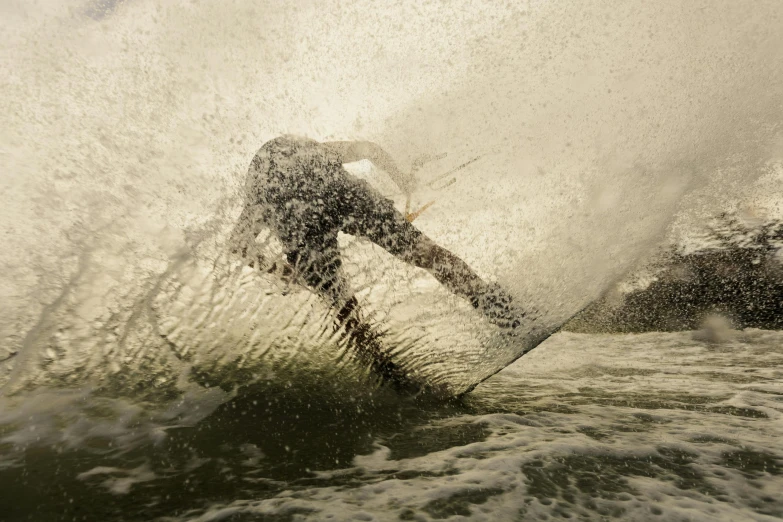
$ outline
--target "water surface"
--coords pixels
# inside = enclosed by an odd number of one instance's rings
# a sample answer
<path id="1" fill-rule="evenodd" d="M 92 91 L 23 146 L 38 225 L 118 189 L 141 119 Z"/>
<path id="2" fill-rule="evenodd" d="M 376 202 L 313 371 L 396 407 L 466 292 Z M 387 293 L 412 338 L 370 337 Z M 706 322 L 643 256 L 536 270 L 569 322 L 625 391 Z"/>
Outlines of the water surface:
<path id="1" fill-rule="evenodd" d="M 388 390 L 370 391 L 360 383 L 320 378 L 316 372 L 260 382 L 231 393 L 205 389 L 183 409 L 183 398 L 136 403 L 87 391 L 38 390 L 3 403 L 0 507 L 8 520 L 529 520 L 574 519 L 601 520 L 770 520 L 783 518 L 783 449 L 783 385 L 781 332 L 751 330 L 716 345 L 694 340 L 690 332 L 619 336 L 560 333 L 458 402 L 441 403 L 402 398 Z"/>

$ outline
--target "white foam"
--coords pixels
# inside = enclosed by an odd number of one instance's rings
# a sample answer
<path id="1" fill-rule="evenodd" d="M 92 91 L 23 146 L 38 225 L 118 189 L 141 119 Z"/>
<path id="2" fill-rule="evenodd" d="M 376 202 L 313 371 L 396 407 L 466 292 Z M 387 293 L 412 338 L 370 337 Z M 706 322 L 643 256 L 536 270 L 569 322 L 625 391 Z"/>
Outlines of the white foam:
<path id="1" fill-rule="evenodd" d="M 753 451 L 783 461 L 778 440 L 783 433 L 780 379 L 773 380 L 779 360 L 780 332 L 752 331 L 753 342 L 738 345 L 745 355 L 738 359 L 733 351 L 716 351 L 691 339 L 688 333 L 629 335 L 594 335 L 560 334 L 541 347 L 534 357 L 524 358 L 475 391 L 477 403 L 519 411 L 457 416 L 427 423 L 426 429 L 482 424 L 492 432 L 483 440 L 449 447 L 411 458 L 392 459 L 393 440 L 379 442 L 374 452 L 356 457 L 351 468 L 315 473 L 320 480 L 351 475 L 351 486 L 295 487 L 270 499 L 237 499 L 228 504 L 212 506 L 194 520 L 219 520 L 233 514 L 280 515 L 295 513 L 303 520 L 399 520 L 400 516 L 415 520 L 451 519 L 476 521 L 565 516 L 596 518 L 612 516 L 632 520 L 772 520 L 783 508 L 777 493 L 783 485 L 783 476 L 752 467 Z M 757 413 L 728 412 L 724 407 L 750 408 Z M 735 381 L 734 376 L 747 376 L 751 369 L 752 382 Z"/>

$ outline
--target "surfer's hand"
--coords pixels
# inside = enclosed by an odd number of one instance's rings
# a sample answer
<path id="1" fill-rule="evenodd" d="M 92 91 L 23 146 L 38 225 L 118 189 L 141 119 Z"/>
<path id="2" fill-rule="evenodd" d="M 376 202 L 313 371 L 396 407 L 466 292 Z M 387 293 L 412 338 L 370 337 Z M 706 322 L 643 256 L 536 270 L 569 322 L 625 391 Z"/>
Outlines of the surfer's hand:
<path id="1" fill-rule="evenodd" d="M 406 196 L 410 197 L 418 187 L 418 181 L 415 173 L 422 168 L 426 164 L 446 157 L 447 153 L 441 153 L 439 154 L 423 154 L 413 159 L 409 173 L 404 181 L 404 186 L 401 187 Z"/>
<path id="2" fill-rule="evenodd" d="M 447 153 L 441 153 L 439 154 L 423 154 L 415 158 L 412 163 L 411 170 L 414 173 L 421 168 L 427 163 L 439 160 L 447 156 Z"/>
<path id="3" fill-rule="evenodd" d="M 417 188 L 418 182 L 412 171 L 402 179 L 401 189 L 406 196 L 406 197 L 410 198 Z"/>

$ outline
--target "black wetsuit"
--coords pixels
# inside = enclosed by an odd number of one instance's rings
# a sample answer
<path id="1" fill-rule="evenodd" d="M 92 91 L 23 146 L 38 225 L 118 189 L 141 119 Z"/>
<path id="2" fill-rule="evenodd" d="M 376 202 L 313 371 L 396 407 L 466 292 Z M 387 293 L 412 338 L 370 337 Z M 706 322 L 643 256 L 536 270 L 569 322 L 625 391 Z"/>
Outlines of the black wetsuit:
<path id="1" fill-rule="evenodd" d="M 492 322 L 512 331 L 524 314 L 511 308 L 511 298 L 496 285 L 486 283 L 461 259 L 436 244 L 417 229 L 383 196 L 366 182 L 351 175 L 343 168 L 341 156 L 329 146 L 307 138 L 292 136 L 282 136 L 265 143 L 252 159 L 246 186 L 246 203 L 235 232 L 236 249 L 245 253 L 263 225 L 270 227 L 282 243 L 291 274 L 331 301 L 337 310 L 336 327 L 343 327 L 357 348 L 357 352 L 379 375 L 401 387 L 408 386 L 408 377 L 403 369 L 394 364 L 370 327 L 359 316 L 358 303 L 344 277 L 337 238 L 340 232 L 366 238 L 408 263 L 427 270 L 451 291 L 466 298 Z"/>
<path id="2" fill-rule="evenodd" d="M 287 259 L 309 286 L 338 302 L 350 296 L 341 272 L 342 265 L 337 238 L 339 232 L 367 238 L 396 256 L 404 258 L 409 256 L 423 236 L 393 205 L 392 201 L 384 197 L 368 183 L 349 174 L 343 167 L 339 157 L 319 142 L 302 137 L 284 136 L 265 143 L 253 158 L 246 187 L 248 200 L 259 206 L 261 220 L 271 227 L 283 245 Z"/>

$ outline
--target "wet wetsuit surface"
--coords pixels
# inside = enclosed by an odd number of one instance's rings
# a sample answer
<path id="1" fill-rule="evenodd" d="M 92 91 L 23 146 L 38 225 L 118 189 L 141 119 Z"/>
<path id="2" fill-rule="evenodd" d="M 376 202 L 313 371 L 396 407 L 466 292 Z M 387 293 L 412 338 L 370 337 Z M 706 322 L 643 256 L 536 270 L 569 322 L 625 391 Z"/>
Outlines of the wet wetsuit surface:
<path id="1" fill-rule="evenodd" d="M 337 240 L 338 231 L 367 238 L 400 258 L 408 257 L 422 237 L 421 233 L 394 208 L 393 203 L 364 181 L 349 174 L 343 167 L 339 156 L 327 147 L 313 140 L 301 137 L 283 136 L 265 143 L 253 158 L 246 187 L 248 203 L 259 205 L 262 221 L 272 228 L 282 243 L 289 263 L 295 266 L 308 285 L 337 301 L 346 297 Z"/>

